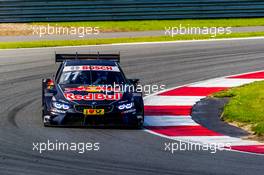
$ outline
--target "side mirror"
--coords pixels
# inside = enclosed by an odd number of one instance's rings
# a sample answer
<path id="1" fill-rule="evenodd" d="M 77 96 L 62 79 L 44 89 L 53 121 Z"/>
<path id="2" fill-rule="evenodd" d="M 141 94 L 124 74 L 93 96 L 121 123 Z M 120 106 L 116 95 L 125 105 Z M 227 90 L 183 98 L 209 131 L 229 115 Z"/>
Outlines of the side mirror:
<path id="1" fill-rule="evenodd" d="M 50 78 L 46 79 L 42 79 L 42 107 L 44 104 L 44 99 L 47 97 L 51 98 L 56 91 L 54 89 L 54 80 Z"/>
<path id="2" fill-rule="evenodd" d="M 54 80 L 51 78 L 46 78 L 48 79 L 43 79 L 42 82 L 42 86 L 44 90 L 47 89 L 45 90 L 53 91 L 55 86 Z"/>
<path id="3" fill-rule="evenodd" d="M 137 86 L 138 85 L 140 80 L 138 79 L 128 79 L 130 83 L 134 85 L 135 86 Z"/>

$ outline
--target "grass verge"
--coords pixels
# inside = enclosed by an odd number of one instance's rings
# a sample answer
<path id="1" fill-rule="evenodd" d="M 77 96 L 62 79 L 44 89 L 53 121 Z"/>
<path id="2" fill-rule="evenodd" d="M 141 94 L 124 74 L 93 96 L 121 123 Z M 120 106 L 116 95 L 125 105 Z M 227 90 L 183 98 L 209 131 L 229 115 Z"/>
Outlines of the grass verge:
<path id="1" fill-rule="evenodd" d="M 208 35 L 176 35 L 178 36 L 171 37 L 167 36 L 149 37 L 124 38 L 99 39 L 92 39 L 70 40 L 56 40 L 38 41 L 34 41 L 12 42 L 0 42 L 0 49 L 21 48 L 47 47 L 66 46 L 70 46 L 91 45 L 109 44 L 118 43 L 124 43 L 143 42 L 147 42 L 164 41 L 168 41 L 189 40 L 194 40 L 211 39 L 215 39 Z M 264 36 L 264 32 L 250 32 L 248 33 L 235 33 L 227 35 L 219 35 L 215 37 L 216 39 L 225 38 L 234 38 L 249 37 Z"/>
<path id="2" fill-rule="evenodd" d="M 259 81 L 261 82 L 255 82 L 251 84 L 245 85 L 240 87 L 234 88 L 216 93 L 212 96 L 219 98 L 227 97 L 231 97 L 229 102 L 225 105 L 223 113 L 223 119 L 228 122 L 234 123 L 238 123 L 241 126 L 250 126 L 252 132 L 253 131 L 256 135 L 260 136 L 264 136 L 264 81 Z"/>
<path id="3" fill-rule="evenodd" d="M 49 24 L 55 26 L 55 25 L 65 27 L 99 27 L 102 32 L 113 32 L 136 31 L 143 31 L 160 30 L 164 30 L 165 27 L 177 27 L 181 24 L 184 27 L 235 27 L 258 26 L 264 26 L 264 18 L 235 18 L 233 19 L 192 19 L 172 20 L 153 20 L 131 21 L 109 21 L 105 22 L 97 21 L 85 22 L 87 21 L 79 22 L 50 22 L 42 23 L 44 22 L 36 23 L 31 23 L 34 25 L 45 25 Z"/>

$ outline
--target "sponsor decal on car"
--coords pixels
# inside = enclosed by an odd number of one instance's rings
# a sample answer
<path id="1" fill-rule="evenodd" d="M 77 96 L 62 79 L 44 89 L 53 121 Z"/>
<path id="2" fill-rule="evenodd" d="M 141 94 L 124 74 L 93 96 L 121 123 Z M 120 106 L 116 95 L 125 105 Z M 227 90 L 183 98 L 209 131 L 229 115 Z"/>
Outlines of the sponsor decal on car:
<path id="1" fill-rule="evenodd" d="M 104 115 L 104 109 L 84 109 L 83 114 L 86 115 Z"/>
<path id="2" fill-rule="evenodd" d="M 86 95 L 82 95 L 76 94 L 76 95 L 73 93 L 64 93 L 64 95 L 67 100 L 74 101 L 79 101 L 83 100 L 87 101 L 91 101 L 95 100 L 93 101 L 106 100 L 120 100 L 122 98 L 123 94 L 121 93 L 115 93 L 112 95 L 105 94 L 101 93 L 89 93 Z"/>
<path id="3" fill-rule="evenodd" d="M 81 92 L 99 92 L 104 91 L 105 93 L 105 91 L 109 92 L 113 91 L 116 92 L 120 92 L 120 88 L 115 88 L 103 86 L 78 86 L 80 87 L 67 88 L 66 87 L 64 92 L 72 92 L 76 91 Z"/>
<path id="4" fill-rule="evenodd" d="M 89 70 L 94 71 L 109 71 L 120 72 L 119 68 L 116 66 L 107 66 L 95 65 L 89 66 L 91 65 L 84 65 L 80 66 L 65 66 L 63 70 L 63 72 L 72 71 L 91 71 Z"/>

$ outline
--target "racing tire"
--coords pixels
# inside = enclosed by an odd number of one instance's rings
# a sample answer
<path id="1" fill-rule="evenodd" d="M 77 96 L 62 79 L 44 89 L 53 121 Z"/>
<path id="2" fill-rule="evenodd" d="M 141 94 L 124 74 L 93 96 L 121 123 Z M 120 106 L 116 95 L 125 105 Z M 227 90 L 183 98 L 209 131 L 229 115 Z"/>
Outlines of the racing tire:
<path id="1" fill-rule="evenodd" d="M 139 120 L 134 126 L 133 128 L 138 129 L 142 129 L 143 128 L 144 120 L 144 113 L 143 115 L 143 119 Z"/>
<path id="2" fill-rule="evenodd" d="M 46 127 L 50 127 L 51 125 L 49 123 L 45 123 L 44 120 L 45 113 L 43 108 L 42 110 L 42 118 L 43 126 Z"/>

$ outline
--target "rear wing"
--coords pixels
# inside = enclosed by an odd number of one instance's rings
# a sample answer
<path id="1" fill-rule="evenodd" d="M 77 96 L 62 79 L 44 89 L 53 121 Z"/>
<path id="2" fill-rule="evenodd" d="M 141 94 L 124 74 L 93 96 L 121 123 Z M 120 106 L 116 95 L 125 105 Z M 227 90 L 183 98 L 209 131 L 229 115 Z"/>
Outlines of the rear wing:
<path id="1" fill-rule="evenodd" d="M 55 62 L 62 62 L 66 60 L 76 60 L 74 59 L 81 60 L 108 60 L 118 62 L 120 62 L 120 53 L 118 54 L 99 54 L 101 53 L 94 54 L 77 54 L 79 53 L 73 54 L 56 54 L 55 52 Z"/>

